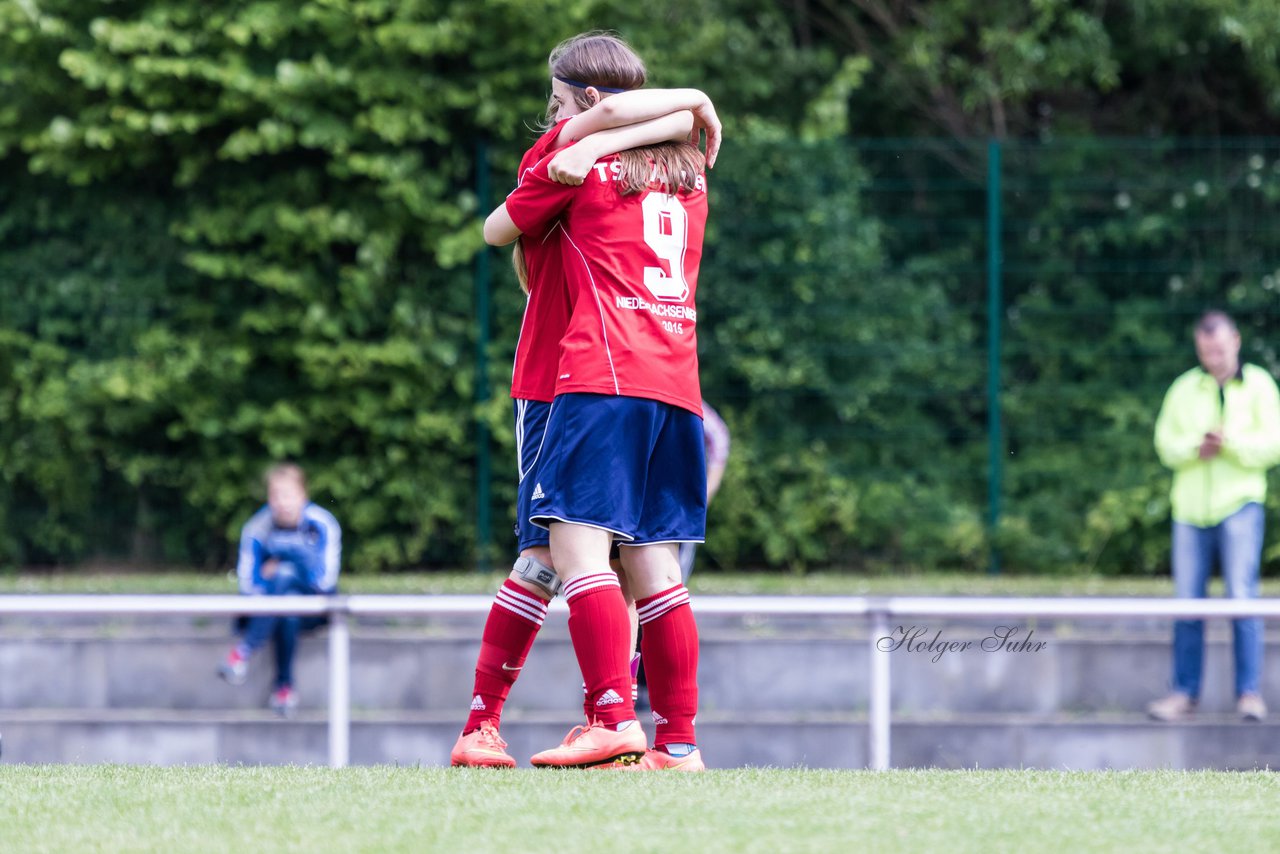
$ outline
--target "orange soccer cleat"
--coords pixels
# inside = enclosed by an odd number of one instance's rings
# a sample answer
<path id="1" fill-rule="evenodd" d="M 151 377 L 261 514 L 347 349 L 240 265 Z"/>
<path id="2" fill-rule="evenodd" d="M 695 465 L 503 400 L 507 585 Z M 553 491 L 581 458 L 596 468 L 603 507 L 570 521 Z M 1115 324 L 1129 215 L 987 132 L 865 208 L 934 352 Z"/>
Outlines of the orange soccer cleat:
<path id="1" fill-rule="evenodd" d="M 506 752 L 507 743 L 502 739 L 497 728 L 491 723 L 485 720 L 477 730 L 460 736 L 451 752 L 451 765 L 466 767 L 493 767 L 512 768 L 516 766 L 516 760 Z"/>
<path id="2" fill-rule="evenodd" d="M 656 748 L 647 750 L 642 758 L 637 763 L 624 767 L 630 771 L 663 771 L 702 772 L 706 770 L 700 751 L 696 748 L 689 754 L 682 756 L 673 756 Z"/>
<path id="3" fill-rule="evenodd" d="M 618 766 L 636 762 L 645 752 L 647 741 L 639 722 L 634 720 L 621 723 L 621 731 L 592 720 L 585 726 L 574 727 L 559 746 L 539 753 L 532 757 L 531 762 L 535 767 L 588 768 L 600 766 Z"/>

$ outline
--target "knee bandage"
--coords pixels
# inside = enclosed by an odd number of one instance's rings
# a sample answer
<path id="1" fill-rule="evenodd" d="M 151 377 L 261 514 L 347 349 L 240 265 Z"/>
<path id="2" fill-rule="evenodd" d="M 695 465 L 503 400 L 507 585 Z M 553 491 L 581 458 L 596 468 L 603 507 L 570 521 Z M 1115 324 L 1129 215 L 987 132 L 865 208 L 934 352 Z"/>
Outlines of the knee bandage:
<path id="1" fill-rule="evenodd" d="M 560 579 L 552 568 L 531 557 L 519 557 L 513 565 L 513 573 L 521 579 L 543 590 L 549 598 L 554 598 L 561 587 Z"/>

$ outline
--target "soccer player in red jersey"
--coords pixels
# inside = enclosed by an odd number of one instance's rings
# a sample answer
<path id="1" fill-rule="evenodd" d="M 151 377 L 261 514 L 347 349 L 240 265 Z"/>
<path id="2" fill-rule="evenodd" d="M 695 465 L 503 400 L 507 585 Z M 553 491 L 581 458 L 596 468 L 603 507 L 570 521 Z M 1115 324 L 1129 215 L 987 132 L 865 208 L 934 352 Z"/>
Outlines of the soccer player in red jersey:
<path id="1" fill-rule="evenodd" d="M 516 247 L 516 266 L 529 297 L 517 347 L 511 394 L 515 401 L 519 476 L 517 533 L 521 555 L 498 593 L 485 626 L 475 677 L 471 712 L 451 756 L 452 765 L 510 767 L 515 764 L 499 734 L 502 707 L 544 619 L 548 603 L 560 586 L 554 571 L 546 531 L 528 523 L 528 510 L 533 484 L 526 478 L 541 445 L 555 386 L 559 341 L 569 321 L 569 292 L 564 279 L 558 236 L 550 228 L 546 234 L 525 236 Z M 707 131 L 708 149 L 713 155 L 719 141 L 719 123 L 709 99 L 697 90 L 630 91 L 644 84 L 644 65 L 624 42 L 608 34 L 587 33 L 560 44 L 549 59 L 554 91 L 547 113 L 552 126 L 521 159 L 520 178 L 549 153 L 576 141 L 573 169 L 584 172 L 583 156 L 592 159 L 630 147 L 687 136 L 696 119 Z M 608 95 L 626 91 L 623 96 L 604 102 Z M 574 80 L 573 88 L 558 81 Z"/>
<path id="2" fill-rule="evenodd" d="M 520 185 L 486 221 L 485 240 L 500 245 L 520 235 L 544 234 L 551 222 L 560 232 L 573 310 L 560 346 L 556 393 L 534 475 L 529 517 L 550 530 L 551 553 L 570 605 L 570 631 L 596 715 L 558 746 L 533 757 L 534 765 L 576 767 L 627 764 L 639 758 L 639 768 L 703 769 L 694 733 L 697 698 L 698 633 L 676 558 L 679 543 L 702 541 L 705 528 L 706 478 L 697 360 L 695 291 L 708 206 L 702 153 L 685 142 L 625 151 L 592 164 L 579 187 L 556 182 L 547 156 L 525 175 Z M 624 566 L 644 629 L 643 648 L 656 727 L 655 748 L 648 749 L 630 700 L 626 608 L 616 576 L 607 570 L 610 543 L 620 543 Z"/>

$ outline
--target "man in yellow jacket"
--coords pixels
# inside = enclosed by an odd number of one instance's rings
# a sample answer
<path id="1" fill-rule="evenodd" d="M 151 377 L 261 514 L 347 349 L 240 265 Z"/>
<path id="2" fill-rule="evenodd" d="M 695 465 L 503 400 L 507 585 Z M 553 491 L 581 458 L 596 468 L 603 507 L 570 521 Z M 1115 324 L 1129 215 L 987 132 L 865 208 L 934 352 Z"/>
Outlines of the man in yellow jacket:
<path id="1" fill-rule="evenodd" d="M 1161 462 L 1172 471 L 1172 572 L 1178 598 L 1205 598 L 1215 558 L 1220 565 L 1228 598 L 1257 598 L 1263 537 L 1266 470 L 1280 462 L 1280 393 L 1268 370 L 1239 361 L 1241 338 L 1234 321 L 1223 312 L 1210 311 L 1200 317 L 1195 328 L 1195 344 L 1200 366 L 1181 375 L 1168 390 L 1156 423 L 1155 446 Z M 1179 620 L 1174 627 L 1172 693 L 1148 706 L 1150 717 L 1170 722 L 1193 714 L 1200 692 L 1204 643 L 1203 620 Z M 1233 620 L 1236 708 L 1246 720 L 1262 720 L 1267 713 L 1260 689 L 1263 653 L 1263 622 L 1259 617 Z"/>

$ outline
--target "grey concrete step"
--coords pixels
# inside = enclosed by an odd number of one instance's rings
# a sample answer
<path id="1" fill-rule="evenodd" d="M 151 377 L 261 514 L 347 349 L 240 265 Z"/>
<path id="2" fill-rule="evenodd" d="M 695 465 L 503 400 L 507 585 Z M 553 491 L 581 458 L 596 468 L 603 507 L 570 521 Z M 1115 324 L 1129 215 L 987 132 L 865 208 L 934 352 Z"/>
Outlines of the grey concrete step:
<path id="1" fill-rule="evenodd" d="M 1250 769 L 1280 766 L 1280 724 L 1245 724 L 1223 715 L 1208 715 L 1188 724 L 1156 724 L 1133 715 L 968 715 L 899 718 L 894 722 L 890 751 L 894 767 L 1098 769 Z M 306 713 L 286 722 L 258 712 L 193 713 L 168 710 L 136 710 L 128 712 L 71 711 L 3 712 L 0 716 L 4 763 L 287 764 L 326 764 L 327 725 L 322 714 Z M 699 741 L 710 767 L 776 766 L 780 767 L 859 768 L 867 765 L 867 729 L 864 716 L 849 714 L 791 714 L 721 715 L 706 713 L 699 719 Z M 460 726 L 458 717 L 404 712 L 354 715 L 351 732 L 351 757 L 353 764 L 445 765 Z M 512 714 L 502 726 L 512 754 L 524 766 L 531 753 L 557 743 L 571 722 L 552 714 Z"/>
<path id="2" fill-rule="evenodd" d="M 6 616 L 0 624 L 0 637 L 75 630 L 112 633 L 144 632 L 225 635 L 228 619 L 220 617 L 184 615 L 111 615 L 73 614 Z M 794 634 L 817 633 L 824 635 L 865 632 L 865 619 L 827 615 L 731 614 L 698 612 L 700 630 L 707 633 L 733 631 L 757 634 Z M 1019 624 L 1042 633 L 1112 636 L 1151 633 L 1163 635 L 1168 632 L 1169 620 L 1160 618 L 1134 617 L 1087 620 L 1036 618 L 1021 620 Z M 353 624 L 366 627 L 429 633 L 470 632 L 483 623 L 484 616 L 470 613 L 450 613 L 436 615 L 375 617 L 366 615 L 353 620 Z M 943 628 L 948 634 L 963 628 L 989 628 L 1001 620 L 982 619 L 928 618 L 929 629 Z M 563 609 L 554 605 L 550 616 L 564 615 Z M 895 618 L 894 624 L 911 623 L 910 618 Z M 697 596 L 693 605 L 697 613 Z"/>
<path id="3" fill-rule="evenodd" d="M 947 623 L 890 652 L 893 706 L 903 713 L 966 712 L 1053 713 L 1063 711 L 1137 711 L 1166 689 L 1170 664 L 1169 633 L 1134 632 L 1113 627 L 1064 624 L 1023 627 L 1008 642 L 981 648 L 995 629 Z M 154 623 L 47 627 L 18 633 L 8 624 L 0 634 L 0 709 L 46 708 L 223 710 L 260 708 L 265 702 L 273 671 L 269 650 L 254 658 L 249 685 L 234 689 L 215 678 L 215 668 L 231 643 L 226 620 L 194 625 L 188 621 L 160 631 Z M 869 637 L 862 621 L 812 621 L 808 626 L 717 622 L 702 631 L 702 705 L 708 711 L 857 711 L 868 706 Z M 352 650 L 352 704 L 356 710 L 452 711 L 466 707 L 482 623 L 474 618 L 455 625 L 367 623 L 354 628 Z M 514 710 L 565 711 L 579 704 L 581 679 L 567 634 L 564 614 L 551 614 L 509 702 Z M 1232 708 L 1230 627 L 1210 626 L 1203 709 L 1213 712 Z M 327 692 L 327 647 L 323 631 L 302 640 L 295 670 L 304 708 L 323 709 Z M 1280 686 L 1280 636 L 1272 633 L 1263 691 L 1279 706 L 1270 686 Z M 944 642 L 971 646 L 939 652 L 938 632 Z"/>

